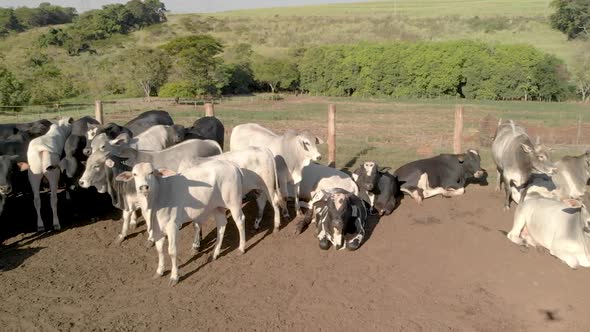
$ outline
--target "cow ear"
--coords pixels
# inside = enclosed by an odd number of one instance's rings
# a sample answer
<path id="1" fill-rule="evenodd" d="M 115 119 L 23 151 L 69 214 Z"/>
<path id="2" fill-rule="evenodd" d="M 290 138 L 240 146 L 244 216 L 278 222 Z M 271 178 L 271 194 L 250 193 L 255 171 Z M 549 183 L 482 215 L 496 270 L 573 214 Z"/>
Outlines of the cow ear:
<path id="1" fill-rule="evenodd" d="M 389 171 L 390 169 L 391 171 L 391 167 L 383 167 L 379 169 L 379 173 L 385 173 Z"/>
<path id="2" fill-rule="evenodd" d="M 362 171 L 362 167 L 360 167 L 356 169 L 351 175 L 354 181 L 356 182 L 360 176 Z"/>
<path id="3" fill-rule="evenodd" d="M 521 146 L 523 150 L 527 153 L 530 153 L 534 150 L 531 147 L 523 143 L 521 143 Z"/>
<path id="4" fill-rule="evenodd" d="M 115 146 L 120 146 L 120 145 L 129 143 L 130 138 L 128 134 L 124 133 L 122 133 L 114 139 L 110 141 L 110 145 L 111 144 Z"/>
<path id="5" fill-rule="evenodd" d="M 573 199 L 569 198 L 571 199 L 564 199 L 561 201 L 570 207 L 573 208 L 579 208 L 582 206 L 582 202 L 579 200 Z"/>
<path id="6" fill-rule="evenodd" d="M 106 159 L 105 164 L 107 167 L 112 168 L 115 166 L 115 162 L 111 159 Z"/>
<path id="7" fill-rule="evenodd" d="M 116 176 L 115 180 L 123 182 L 128 182 L 132 180 L 133 178 L 133 174 L 129 171 L 125 171 Z"/>
<path id="8" fill-rule="evenodd" d="M 17 164 L 20 170 L 21 171 L 25 171 L 29 169 L 29 164 L 25 162 L 18 162 Z"/>
<path id="9" fill-rule="evenodd" d="M 316 136 L 315 139 L 315 144 L 323 144 L 324 142 L 324 140 L 323 140 L 319 137 Z"/>
<path id="10" fill-rule="evenodd" d="M 466 151 L 469 153 L 473 153 L 471 154 L 478 155 L 479 157 L 479 152 L 477 150 L 473 149 L 470 149 Z"/>
<path id="11" fill-rule="evenodd" d="M 69 117 L 68 119 L 68 123 L 71 124 L 73 124 L 74 120 L 72 117 Z"/>
<path id="12" fill-rule="evenodd" d="M 175 175 L 177 173 L 172 170 L 164 168 L 160 168 L 160 169 L 154 171 L 154 175 L 162 177 L 167 177 Z"/>

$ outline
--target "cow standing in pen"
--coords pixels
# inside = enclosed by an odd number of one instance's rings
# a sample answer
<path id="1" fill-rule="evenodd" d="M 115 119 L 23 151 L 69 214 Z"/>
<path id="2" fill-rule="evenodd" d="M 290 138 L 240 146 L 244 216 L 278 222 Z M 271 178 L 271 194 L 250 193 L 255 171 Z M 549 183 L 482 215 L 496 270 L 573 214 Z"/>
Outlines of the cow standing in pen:
<path id="1" fill-rule="evenodd" d="M 162 276 L 164 272 L 164 240 L 168 237 L 168 251 L 171 261 L 170 285 L 175 285 L 178 281 L 177 244 L 178 232 L 182 224 L 192 221 L 197 226 L 206 221 L 211 214 L 214 218 L 217 226 L 217 240 L 212 258 L 215 260 L 220 254 L 227 220 L 225 212 L 229 209 L 239 231 L 240 242 L 238 249 L 240 253 L 245 253 L 245 218 L 241 208 L 242 200 L 242 174 L 237 165 L 231 162 L 218 160 L 210 160 L 191 168 L 185 169 L 181 174 L 165 169 L 156 169 L 149 163 L 139 163 L 134 166 L 131 172 L 123 172 L 117 176 L 117 180 L 127 182 L 134 180 L 141 208 L 146 217 L 146 222 L 151 224 L 158 254 L 158 265 L 155 276 Z M 200 244 L 200 232 L 197 230 L 193 245 L 198 248 Z"/>
<path id="2" fill-rule="evenodd" d="M 233 130 L 230 141 L 230 147 L 231 151 L 243 149 L 252 146 L 269 148 L 273 153 L 275 157 L 277 170 L 279 177 L 279 184 L 283 197 L 288 197 L 288 183 L 294 186 L 295 207 L 297 216 L 302 216 L 299 204 L 299 187 L 302 180 L 302 169 L 313 161 L 317 161 L 321 159 L 321 155 L 317 149 L 316 144 L 322 144 L 323 140 L 307 132 L 303 132 L 299 133 L 292 130 L 288 130 L 282 135 L 278 135 L 271 131 L 257 124 L 250 123 L 236 126 Z"/>
<path id="3" fill-rule="evenodd" d="M 53 214 L 53 227 L 56 231 L 61 229 L 57 211 L 57 192 L 60 173 L 59 165 L 65 142 L 71 131 L 73 119 L 68 117 L 60 119 L 57 124 L 52 124 L 48 132 L 44 135 L 34 139 L 30 143 L 27 152 L 27 157 L 29 168 L 29 180 L 34 198 L 34 203 L 37 214 L 37 227 L 38 231 L 44 231 L 45 228 L 41 216 L 41 208 L 40 187 L 41 181 L 44 176 L 48 179 L 51 193 L 51 206 Z"/>

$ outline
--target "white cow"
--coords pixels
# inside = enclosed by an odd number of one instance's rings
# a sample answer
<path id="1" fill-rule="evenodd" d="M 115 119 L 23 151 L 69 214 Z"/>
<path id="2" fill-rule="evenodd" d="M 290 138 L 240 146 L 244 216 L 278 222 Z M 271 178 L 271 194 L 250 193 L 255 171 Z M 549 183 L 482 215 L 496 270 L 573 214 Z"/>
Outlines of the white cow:
<path id="1" fill-rule="evenodd" d="M 134 180 L 142 211 L 146 211 L 146 222 L 151 223 L 158 256 L 158 265 L 155 276 L 162 276 L 164 272 L 164 256 L 163 249 L 165 237 L 168 237 L 168 251 L 172 263 L 170 282 L 174 286 L 178 281 L 177 248 L 178 232 L 182 224 L 193 221 L 197 227 L 193 248 L 197 249 L 200 245 L 200 226 L 212 213 L 217 225 L 217 238 L 213 256 L 213 260 L 219 256 L 227 222 L 225 211 L 229 209 L 239 231 L 240 239 L 239 249 L 240 253 L 245 253 L 245 218 L 241 209 L 242 197 L 242 173 L 236 164 L 227 161 L 211 160 L 192 168 L 186 169 L 183 173 L 174 175 L 173 171 L 165 169 L 155 170 L 151 163 L 140 163 L 135 165 L 131 172 L 124 172 L 118 175 L 116 179 L 125 182 Z"/>
<path id="2" fill-rule="evenodd" d="M 258 229 L 263 217 L 264 210 L 267 200 L 271 203 L 274 211 L 274 227 L 273 231 L 278 231 L 281 223 L 279 206 L 282 206 L 286 211 L 286 205 L 279 189 L 278 181 L 277 170 L 273 153 L 268 148 L 258 147 L 251 147 L 241 150 L 228 152 L 208 158 L 210 159 L 231 161 L 237 164 L 240 168 L 243 174 L 243 194 L 255 190 L 259 192 L 257 200 L 258 213 L 254 223 L 254 228 Z"/>
<path id="3" fill-rule="evenodd" d="M 294 188 L 295 205 L 297 216 L 302 216 L 299 206 L 299 188 L 302 178 L 302 169 L 312 161 L 317 161 L 321 159 L 321 154 L 318 152 L 316 144 L 322 144 L 323 140 L 307 132 L 298 133 L 292 130 L 288 130 L 282 135 L 278 135 L 271 131 L 257 124 L 250 123 L 236 126 L 233 130 L 230 141 L 230 147 L 231 151 L 241 150 L 250 146 L 267 147 L 272 151 L 275 156 L 277 170 L 279 177 L 279 185 L 282 191 L 283 197 L 287 197 L 287 183 L 293 184 Z"/>
<path id="4" fill-rule="evenodd" d="M 44 231 L 44 226 L 41 214 L 40 184 L 43 176 L 47 177 L 51 192 L 51 206 L 53 214 L 53 226 L 55 230 L 61 230 L 57 210 L 57 192 L 60 173 L 59 165 L 65 142 L 71 131 L 71 127 L 74 120 L 70 117 L 65 117 L 59 120 L 57 124 L 52 124 L 48 132 L 44 135 L 36 138 L 31 141 L 27 150 L 28 172 L 29 181 L 34 195 L 34 203 L 37 214 L 37 227 L 38 231 Z"/>
<path id="5" fill-rule="evenodd" d="M 587 209 L 590 205 L 590 197 L 587 192 L 581 202 L 571 199 L 563 201 L 543 197 L 537 194 L 528 195 L 515 211 L 513 228 L 507 235 L 508 239 L 519 245 L 535 246 L 540 245 L 548 249 L 550 253 L 563 261 L 573 269 L 579 266 L 590 267 L 590 239 L 585 233 L 585 226 L 590 220 L 590 214 Z"/>
<path id="6" fill-rule="evenodd" d="M 118 151 L 108 152 L 101 150 L 94 151 L 88 159 L 85 170 L 78 183 L 83 188 L 96 187 L 99 193 L 108 192 L 112 199 L 113 205 L 123 211 L 123 224 L 121 233 L 117 236 L 116 243 L 121 243 L 126 237 L 129 227 L 135 227 L 136 221 L 134 211 L 138 210 L 139 206 L 136 201 L 136 193 L 132 183 L 123 183 L 114 180 L 116 176 L 130 167 L 128 165 L 133 165 L 140 162 L 149 162 L 157 167 L 170 169 L 177 171 L 184 165 L 190 165 L 200 162 L 201 158 L 219 154 L 222 152 L 218 143 L 211 140 L 197 140 L 191 139 L 160 151 L 138 151 L 128 147 L 123 147 Z M 127 165 L 120 163 L 124 160 Z M 148 224 L 148 232 L 151 233 Z"/>

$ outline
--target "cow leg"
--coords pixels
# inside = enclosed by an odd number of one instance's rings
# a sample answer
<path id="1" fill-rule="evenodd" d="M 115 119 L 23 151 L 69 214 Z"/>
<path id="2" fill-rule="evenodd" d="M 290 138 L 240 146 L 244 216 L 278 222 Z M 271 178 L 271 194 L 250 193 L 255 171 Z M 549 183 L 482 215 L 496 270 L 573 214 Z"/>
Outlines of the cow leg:
<path id="1" fill-rule="evenodd" d="M 507 238 L 514 243 L 518 245 L 524 245 L 526 244 L 525 240 L 521 237 L 521 233 L 526 225 L 526 217 L 524 213 L 523 214 L 519 208 L 515 214 L 514 219 L 512 230 L 507 234 Z"/>
<path id="2" fill-rule="evenodd" d="M 168 253 L 170 257 L 171 262 L 171 266 L 170 285 L 173 286 L 177 284 L 179 279 L 178 274 L 177 248 L 177 243 L 178 227 L 175 222 L 169 221 L 166 227 L 166 231 L 168 239 Z"/>
<path id="3" fill-rule="evenodd" d="M 60 230 L 61 228 L 59 221 L 57 209 L 58 199 L 57 195 L 58 185 L 60 174 L 59 169 L 52 169 L 45 172 L 45 176 L 46 176 L 49 182 L 50 190 L 50 199 L 53 216 L 53 226 L 54 230 Z"/>
<path id="4" fill-rule="evenodd" d="M 508 211 L 510 208 L 510 204 L 512 197 L 511 185 L 509 180 L 504 176 L 503 175 L 502 179 L 505 191 L 505 196 L 504 211 Z"/>
<path id="5" fill-rule="evenodd" d="M 497 183 L 495 189 L 496 192 L 498 192 L 502 189 L 501 188 L 503 181 L 502 182 L 503 175 L 499 168 L 497 168 Z"/>
<path id="6" fill-rule="evenodd" d="M 219 211 L 215 211 L 214 214 L 214 218 L 216 222 L 217 232 L 217 237 L 213 255 L 211 259 L 215 260 L 217 259 L 220 253 L 221 247 L 223 240 L 225 229 L 227 222 L 227 220 L 224 212 Z"/>
<path id="7" fill-rule="evenodd" d="M 234 221 L 238 229 L 239 235 L 239 245 L 238 249 L 240 254 L 244 254 L 245 252 L 246 237 L 245 228 L 245 216 L 241 208 L 241 204 L 237 204 L 230 208 L 231 214 Z M 225 212 L 223 212 L 224 218 L 225 220 Z"/>
<path id="8" fill-rule="evenodd" d="M 199 252 L 201 245 L 202 231 L 199 223 L 195 222 L 193 222 L 195 230 L 195 235 L 194 240 L 192 246 L 192 250 L 194 255 L 195 255 Z"/>
<path id="9" fill-rule="evenodd" d="M 158 264 L 156 272 L 154 275 L 154 278 L 158 278 L 164 275 L 164 258 L 165 260 L 164 253 L 164 244 L 165 238 L 163 235 L 160 239 L 155 242 L 156 249 L 158 254 Z"/>
<path id="10" fill-rule="evenodd" d="M 41 217 L 41 212 L 40 185 L 43 175 L 41 174 L 34 174 L 29 170 L 28 174 L 29 180 L 33 194 L 34 199 L 33 200 L 37 215 L 37 231 L 41 232 L 45 230 L 42 218 Z"/>
<path id="11" fill-rule="evenodd" d="M 296 183 L 298 184 L 294 184 L 295 199 L 295 203 L 296 217 L 302 217 L 303 215 L 303 214 L 299 205 L 299 196 L 300 182 Z"/>
<path id="12" fill-rule="evenodd" d="M 257 205 L 258 209 L 256 218 L 254 224 L 254 229 L 257 230 L 260 228 L 260 224 L 263 218 L 263 215 L 267 200 L 267 194 L 264 192 L 260 192 L 256 200 Z"/>
<path id="13" fill-rule="evenodd" d="M 121 244 L 128 234 L 129 224 L 131 217 L 134 212 L 133 210 L 124 210 L 122 211 L 123 223 L 121 231 L 121 232 L 117 237 L 115 241 L 116 244 Z"/>
<path id="14" fill-rule="evenodd" d="M 308 210 L 307 210 L 305 215 L 303 219 L 297 223 L 295 233 L 296 235 L 301 234 L 306 227 L 311 223 L 314 217 L 315 208 L 314 208 L 312 204 Z"/>
<path id="15" fill-rule="evenodd" d="M 129 227 L 131 230 L 135 230 L 136 229 L 139 217 L 138 216 L 139 211 L 135 210 L 131 215 L 131 217 Z"/>

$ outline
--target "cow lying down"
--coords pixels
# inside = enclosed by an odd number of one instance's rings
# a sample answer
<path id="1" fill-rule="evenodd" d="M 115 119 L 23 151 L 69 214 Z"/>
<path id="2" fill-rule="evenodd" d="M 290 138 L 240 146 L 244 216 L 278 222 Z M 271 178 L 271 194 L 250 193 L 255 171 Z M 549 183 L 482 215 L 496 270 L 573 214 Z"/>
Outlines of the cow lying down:
<path id="1" fill-rule="evenodd" d="M 480 178 L 485 174 L 485 170 L 481 168 L 480 163 L 481 159 L 477 150 L 468 150 L 463 154 L 442 154 L 431 158 L 414 161 L 404 165 L 397 169 L 394 173 L 401 185 L 399 190 L 408 194 L 420 204 L 424 198 L 432 197 L 439 194 L 448 197 L 464 194 L 466 183 L 469 178 Z"/>
<path id="2" fill-rule="evenodd" d="M 586 193 L 581 200 L 568 199 L 563 201 L 543 197 L 537 194 L 528 194 L 526 199 L 517 208 L 515 214 L 513 228 L 507 235 L 509 240 L 519 245 L 534 246 L 540 245 L 548 249 L 552 255 L 559 258 L 572 268 L 576 268 L 579 266 L 590 267 L 590 239 L 585 231 L 590 220 L 590 214 L 588 210 L 590 206 L 590 194 Z"/>
<path id="3" fill-rule="evenodd" d="M 367 211 L 363 202 L 359 197 L 343 189 L 337 188 L 329 190 L 322 190 L 317 192 L 309 203 L 310 207 L 303 220 L 299 222 L 296 229 L 296 233 L 301 233 L 305 227 L 312 222 L 316 222 L 316 233 L 319 241 L 319 245 L 321 249 L 325 250 L 329 249 L 331 243 L 336 249 L 342 249 L 355 250 L 359 248 L 363 240 L 365 233 L 365 226 L 367 218 Z M 347 233 L 351 235 L 346 239 Z"/>

